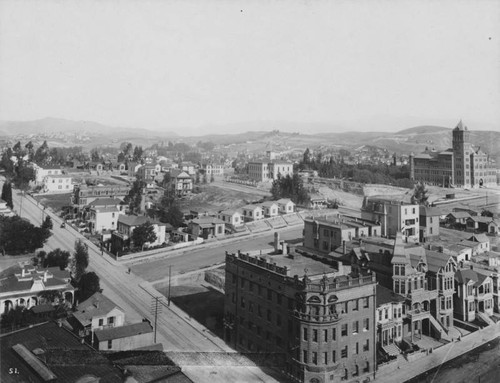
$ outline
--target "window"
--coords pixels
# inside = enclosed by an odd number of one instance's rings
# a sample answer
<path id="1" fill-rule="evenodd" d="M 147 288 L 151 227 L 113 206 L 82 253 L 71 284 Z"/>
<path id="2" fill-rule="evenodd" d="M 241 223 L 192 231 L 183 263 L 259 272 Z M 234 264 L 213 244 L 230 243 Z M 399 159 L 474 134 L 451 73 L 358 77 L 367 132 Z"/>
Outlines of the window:
<path id="1" fill-rule="evenodd" d="M 306 341 L 308 340 L 308 330 L 307 328 L 303 328 L 303 340 Z"/>
<path id="2" fill-rule="evenodd" d="M 281 321 L 281 317 L 278 313 L 276 317 L 277 326 L 281 326 L 282 322 Z"/>
<path id="3" fill-rule="evenodd" d="M 359 322 L 357 321 L 356 320 L 353 324 L 353 334 L 357 334 L 359 331 Z"/>
<path id="4" fill-rule="evenodd" d="M 335 342 L 336 338 L 336 328 L 332 328 L 332 340 L 334 340 Z"/>
<path id="5" fill-rule="evenodd" d="M 335 363 L 336 361 L 336 352 L 334 349 L 332 352 L 332 362 Z"/>
<path id="6" fill-rule="evenodd" d="M 341 358 L 347 358 L 348 356 L 348 347 L 347 345 L 341 349 Z"/>
<path id="7" fill-rule="evenodd" d="M 365 318 L 363 321 L 363 331 L 368 331 L 369 329 L 369 318 Z"/>
<path id="8" fill-rule="evenodd" d="M 365 344 L 363 346 L 363 351 L 369 351 L 369 339 L 366 339 Z"/>
<path id="9" fill-rule="evenodd" d="M 240 279 L 241 287 L 242 288 L 246 287 L 245 286 L 245 279 L 243 278 Z"/>
<path id="10" fill-rule="evenodd" d="M 268 289 L 267 292 L 267 298 L 268 300 L 272 300 L 272 290 Z"/>
<path id="11" fill-rule="evenodd" d="M 112 340 L 108 340 L 107 347 L 108 349 L 112 349 Z"/>
<path id="12" fill-rule="evenodd" d="M 254 286 L 253 282 L 250 281 L 249 284 L 249 291 L 253 292 Z"/>
<path id="13" fill-rule="evenodd" d="M 269 309 L 267 309 L 267 319 L 270 323 L 272 317 L 271 310 Z"/>
<path id="14" fill-rule="evenodd" d="M 353 311 L 358 311 L 359 307 L 358 303 L 358 299 L 356 299 L 352 301 L 352 307 Z"/>
<path id="15" fill-rule="evenodd" d="M 343 336 L 347 336 L 348 329 L 347 328 L 347 324 L 342 324 L 341 327 L 341 335 Z"/>
<path id="16" fill-rule="evenodd" d="M 278 294 L 277 295 L 277 304 L 281 305 L 282 303 L 282 295 Z"/>
<path id="17" fill-rule="evenodd" d="M 245 308 L 245 300 L 242 296 L 241 299 L 240 304 L 241 308 Z"/>
<path id="18" fill-rule="evenodd" d="M 303 350 L 303 363 L 308 363 L 308 352 L 307 350 Z"/>
<path id="19" fill-rule="evenodd" d="M 387 319 L 388 319 L 388 314 L 389 310 L 387 308 L 385 309 L 384 310 L 384 318 Z"/>
<path id="20" fill-rule="evenodd" d="M 257 313 L 259 317 L 262 317 L 262 312 L 260 304 L 258 304 L 257 309 Z"/>
<path id="21" fill-rule="evenodd" d="M 254 312 L 254 306 L 253 302 L 249 301 L 249 312 L 252 313 Z"/>
<path id="22" fill-rule="evenodd" d="M 369 308 L 369 299 L 370 298 L 367 297 L 363 298 L 363 308 Z"/>
<path id="23" fill-rule="evenodd" d="M 318 333 L 317 329 L 313 329 L 313 339 L 311 339 L 315 342 L 318 342 Z"/>
<path id="24" fill-rule="evenodd" d="M 103 326 L 104 322 L 104 319 L 99 319 L 98 325 L 101 326 Z"/>
<path id="25" fill-rule="evenodd" d="M 324 336 L 324 338 L 323 336 L 325 342 L 329 341 L 328 340 L 328 330 L 324 329 L 326 330 L 323 330 Z"/>
<path id="26" fill-rule="evenodd" d="M 359 342 L 356 342 L 355 346 L 355 350 L 354 354 L 356 355 L 359 354 Z"/>
<path id="27" fill-rule="evenodd" d="M 107 321 L 108 323 L 108 325 L 112 325 L 114 324 L 114 320 L 115 318 L 113 317 L 109 317 Z"/>
<path id="28" fill-rule="evenodd" d="M 317 352 L 312 352 L 312 363 L 316 365 L 318 364 L 317 356 Z"/>

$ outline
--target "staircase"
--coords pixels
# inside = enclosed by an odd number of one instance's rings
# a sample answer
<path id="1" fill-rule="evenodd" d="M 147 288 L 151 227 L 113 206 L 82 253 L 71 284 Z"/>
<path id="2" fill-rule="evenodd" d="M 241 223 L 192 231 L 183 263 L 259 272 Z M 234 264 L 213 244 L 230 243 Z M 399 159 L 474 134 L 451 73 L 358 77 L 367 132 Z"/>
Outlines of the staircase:
<path id="1" fill-rule="evenodd" d="M 477 312 L 476 315 L 478 316 L 485 322 L 489 325 L 493 325 L 496 323 L 485 313 L 481 312 Z"/>
<path id="2" fill-rule="evenodd" d="M 383 346 L 382 347 L 382 348 L 388 355 L 393 356 L 397 356 L 401 354 L 401 351 L 397 345 L 393 343 L 390 343 L 390 344 Z"/>
<path id="3" fill-rule="evenodd" d="M 440 338 L 447 341 L 451 341 L 451 337 L 448 333 L 448 332 L 440 322 L 435 319 L 433 315 L 429 315 L 430 322 L 434 329 L 440 333 Z"/>

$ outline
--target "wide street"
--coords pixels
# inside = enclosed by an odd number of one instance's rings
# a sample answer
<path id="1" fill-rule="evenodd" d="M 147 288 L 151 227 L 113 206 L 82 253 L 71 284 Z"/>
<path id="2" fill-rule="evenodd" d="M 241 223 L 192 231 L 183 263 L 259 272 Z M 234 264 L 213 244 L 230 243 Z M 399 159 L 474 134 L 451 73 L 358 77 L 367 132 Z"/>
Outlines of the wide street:
<path id="1" fill-rule="evenodd" d="M 90 261 L 89 270 L 95 272 L 100 278 L 100 284 L 104 294 L 125 311 L 127 323 L 136 322 L 146 317 L 154 324 L 154 314 L 152 309 L 154 300 L 152 294 L 159 299 L 161 309 L 159 310 L 157 320 L 157 342 L 162 343 L 165 351 L 202 352 L 215 352 L 217 356 L 221 352 L 235 352 L 219 338 L 195 321 L 190 321 L 184 313 L 173 305 L 167 308 L 165 298 L 153 289 L 144 287 L 145 281 L 133 272 L 128 274 L 128 266 L 122 265 L 106 254 L 102 255 L 99 249 L 79 233 L 68 226 L 60 228 L 61 219 L 51 212 L 43 210 L 31 196 L 22 197 L 19 191 L 13 189 L 14 210 L 24 218 L 29 219 L 34 225 L 40 225 L 45 214 L 50 214 L 54 225 L 53 234 L 44 247 L 45 251 L 59 248 L 73 252 L 75 240 L 79 239 L 84 240 L 88 247 Z M 250 364 L 238 366 L 211 367 L 217 371 L 217 378 L 211 378 L 212 382 L 225 382 L 229 376 L 236 374 L 242 382 L 275 382 L 276 380 L 262 371 L 259 367 L 255 367 Z M 182 370 L 189 375 L 190 367 L 186 366 Z M 193 374 L 194 381 L 203 381 L 198 379 Z"/>
<path id="2" fill-rule="evenodd" d="M 162 280 L 168 275 L 169 266 L 172 266 L 172 275 L 181 274 L 225 262 L 225 251 L 231 252 L 266 249 L 273 247 L 274 231 L 263 232 L 261 236 L 248 238 L 244 237 L 238 240 L 228 243 L 221 244 L 215 243 L 199 249 L 194 249 L 181 254 L 177 254 L 158 258 L 131 260 L 125 264 L 132 269 L 133 273 L 138 275 L 150 282 Z M 295 226 L 290 228 L 283 229 L 279 230 L 280 240 L 293 240 L 302 237 L 303 226 Z"/>

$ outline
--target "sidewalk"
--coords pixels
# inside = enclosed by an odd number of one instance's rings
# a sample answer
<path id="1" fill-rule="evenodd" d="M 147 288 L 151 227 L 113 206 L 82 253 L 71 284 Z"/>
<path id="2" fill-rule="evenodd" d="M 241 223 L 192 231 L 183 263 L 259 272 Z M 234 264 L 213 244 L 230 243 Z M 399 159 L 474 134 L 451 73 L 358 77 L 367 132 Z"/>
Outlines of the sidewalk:
<path id="1" fill-rule="evenodd" d="M 459 341 L 452 342 L 439 348 L 433 350 L 432 354 L 424 356 L 420 359 L 409 362 L 402 358 L 395 362 L 381 367 L 376 373 L 376 377 L 375 381 L 387 383 L 399 383 L 404 382 L 418 376 L 427 371 L 439 367 L 445 363 L 478 347 L 500 336 L 500 322 L 496 324 L 479 330 L 464 337 Z"/>

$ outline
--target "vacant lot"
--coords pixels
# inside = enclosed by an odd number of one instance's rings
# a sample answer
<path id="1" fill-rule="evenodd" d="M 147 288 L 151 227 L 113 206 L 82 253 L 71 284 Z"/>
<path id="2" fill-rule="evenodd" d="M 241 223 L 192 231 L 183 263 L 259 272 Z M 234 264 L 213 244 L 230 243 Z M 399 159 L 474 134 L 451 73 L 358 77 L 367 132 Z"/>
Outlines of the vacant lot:
<path id="1" fill-rule="evenodd" d="M 223 337 L 224 294 L 204 284 L 192 284 L 190 285 L 171 286 L 171 301 L 175 304 L 187 314 L 221 338 Z M 157 290 L 165 296 L 168 296 L 168 287 L 162 287 Z"/>
<path id="2" fill-rule="evenodd" d="M 43 206 L 50 207 L 53 211 L 57 213 L 61 211 L 63 207 L 71 205 L 71 193 L 66 193 L 62 194 L 56 194 L 38 195 L 33 198 L 43 205 Z"/>

